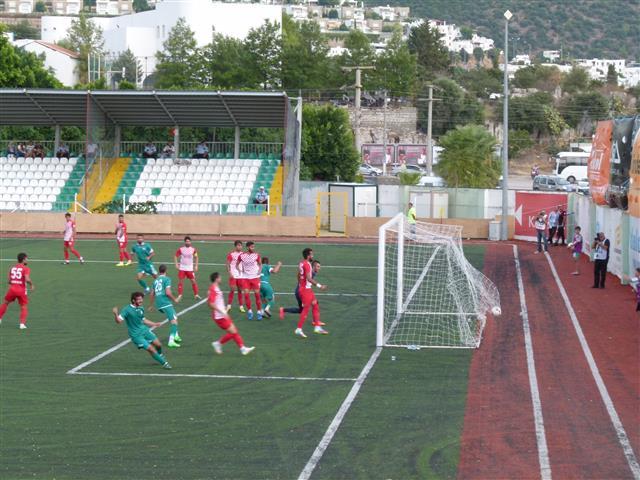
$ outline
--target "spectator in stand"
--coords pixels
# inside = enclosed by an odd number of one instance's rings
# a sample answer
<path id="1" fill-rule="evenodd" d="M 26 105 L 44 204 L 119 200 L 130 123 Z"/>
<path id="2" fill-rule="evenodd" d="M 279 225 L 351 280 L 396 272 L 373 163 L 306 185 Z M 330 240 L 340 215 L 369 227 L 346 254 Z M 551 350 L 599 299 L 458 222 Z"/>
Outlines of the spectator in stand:
<path id="1" fill-rule="evenodd" d="M 163 148 L 161 154 L 161 158 L 173 158 L 175 155 L 175 147 L 173 144 L 173 142 L 169 141 Z"/>
<path id="2" fill-rule="evenodd" d="M 568 246 L 568 248 L 572 249 L 572 256 L 574 260 L 575 264 L 575 271 L 571 273 L 574 275 L 579 275 L 579 259 L 582 252 L 583 242 L 583 238 L 581 234 L 581 226 L 576 226 L 574 230 L 574 235 L 572 241 Z"/>
<path id="3" fill-rule="evenodd" d="M 62 143 L 58 148 L 56 152 L 56 157 L 59 158 L 69 158 L 70 154 L 70 151 L 68 146 L 64 143 Z"/>
<path id="4" fill-rule="evenodd" d="M 201 141 L 196 147 L 196 151 L 194 155 L 193 154 L 193 158 L 208 159 L 209 157 L 209 151 L 205 141 Z"/>
<path id="5" fill-rule="evenodd" d="M 34 158 L 40 158 L 40 159 L 46 156 L 46 153 L 42 144 L 38 143 L 37 142 L 34 146 L 33 153 Z"/>
<path id="6" fill-rule="evenodd" d="M 561 208 L 558 215 L 557 222 L 557 226 L 556 239 L 554 245 L 560 245 L 564 246 L 566 241 L 565 236 L 565 225 L 567 214 L 565 210 Z"/>
<path id="7" fill-rule="evenodd" d="M 605 238 L 605 234 L 603 232 L 599 232 L 595 238 L 591 249 L 594 251 L 594 284 L 591 288 L 599 288 L 604 289 L 609 256 L 610 240 Z"/>
<path id="8" fill-rule="evenodd" d="M 18 158 L 27 156 L 26 155 L 26 147 L 24 143 L 22 142 L 20 142 L 17 147 L 17 151 L 16 155 Z"/>
<path id="9" fill-rule="evenodd" d="M 549 229 L 548 234 L 548 238 L 547 242 L 549 245 L 553 245 L 553 240 L 556 233 L 557 228 L 558 224 L 559 212 L 558 206 L 556 206 L 554 210 L 551 211 L 548 217 L 548 225 Z"/>
<path id="10" fill-rule="evenodd" d="M 264 186 L 260 186 L 258 192 L 257 192 L 254 200 L 254 204 L 267 206 L 268 202 L 268 195 L 266 191 Z"/>
<path id="11" fill-rule="evenodd" d="M 543 209 L 535 219 L 534 223 L 536 231 L 537 237 L 537 250 L 533 253 L 537 254 L 542 252 L 542 245 L 544 242 L 544 251 L 547 252 L 547 243 L 546 230 L 547 220 L 546 213 Z"/>
<path id="12" fill-rule="evenodd" d="M 34 145 L 32 141 L 31 141 L 27 143 L 26 148 L 25 157 L 28 158 L 33 158 L 34 156 Z"/>
<path id="13" fill-rule="evenodd" d="M 17 156 L 18 151 L 15 145 L 11 142 L 9 144 L 7 148 L 7 156 L 10 157 L 17 157 L 18 155 Z"/>
<path id="14" fill-rule="evenodd" d="M 91 142 L 87 144 L 86 149 L 86 156 L 88 160 L 92 160 L 95 159 L 98 153 L 98 146 L 95 142 Z"/>
<path id="15" fill-rule="evenodd" d="M 144 146 L 143 155 L 144 158 L 151 158 L 156 159 L 157 157 L 157 150 L 156 146 L 152 142 L 148 141 L 146 145 Z"/>

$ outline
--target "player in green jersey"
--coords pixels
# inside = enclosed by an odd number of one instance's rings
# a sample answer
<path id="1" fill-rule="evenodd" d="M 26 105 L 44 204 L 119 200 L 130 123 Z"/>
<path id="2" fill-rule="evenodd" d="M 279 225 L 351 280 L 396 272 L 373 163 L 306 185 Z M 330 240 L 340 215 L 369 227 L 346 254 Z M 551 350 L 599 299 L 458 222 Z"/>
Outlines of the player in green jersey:
<path id="1" fill-rule="evenodd" d="M 139 284 L 144 289 L 144 293 L 149 293 L 150 289 L 146 282 L 142 279 L 146 275 L 151 275 L 154 279 L 157 278 L 157 272 L 151 261 L 151 260 L 155 253 L 151 245 L 145 242 L 143 234 L 137 234 L 137 242 L 132 249 L 132 253 L 136 256 L 138 264 L 136 277 Z"/>
<path id="2" fill-rule="evenodd" d="M 270 277 L 272 273 L 278 273 L 282 265 L 282 262 L 278 261 L 275 267 L 271 265 L 267 257 L 262 257 L 262 266 L 260 280 L 260 295 L 262 300 L 262 304 L 266 305 L 263 311 L 258 312 L 258 319 L 260 319 L 262 314 L 263 314 L 269 318 L 271 318 L 270 310 L 273 305 L 275 298 L 274 290 L 270 283 Z"/>
<path id="3" fill-rule="evenodd" d="M 131 294 L 131 303 L 125 307 L 119 312 L 117 306 L 112 309 L 115 318 L 115 322 L 119 324 L 126 322 L 128 333 L 132 343 L 139 349 L 146 349 L 152 357 L 166 369 L 171 369 L 170 365 L 162 354 L 162 346 L 155 334 L 151 331 L 149 327 L 159 327 L 162 323 L 153 322 L 145 318 L 143 303 L 144 301 L 144 294 L 140 292 L 135 292 Z"/>
<path id="4" fill-rule="evenodd" d="M 165 314 L 167 319 L 170 323 L 170 333 L 168 341 L 168 347 L 172 348 L 176 348 L 180 347 L 181 339 L 178 332 L 178 318 L 172 302 L 179 303 L 178 299 L 174 297 L 171 291 L 171 280 L 166 274 L 167 268 L 165 264 L 159 266 L 159 276 L 154 280 L 150 298 L 152 306 L 154 305 L 157 310 Z"/>

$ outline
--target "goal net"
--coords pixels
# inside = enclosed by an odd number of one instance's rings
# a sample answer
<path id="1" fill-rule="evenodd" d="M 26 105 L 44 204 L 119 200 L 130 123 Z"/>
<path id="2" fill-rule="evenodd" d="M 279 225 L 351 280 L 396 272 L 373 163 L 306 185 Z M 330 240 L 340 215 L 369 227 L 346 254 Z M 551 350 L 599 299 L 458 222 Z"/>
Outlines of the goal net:
<path id="1" fill-rule="evenodd" d="M 472 266 L 464 256 L 461 239 L 462 227 L 449 225 L 423 223 L 409 224 L 404 215 L 400 214 L 379 228 L 378 276 L 377 346 L 475 348 L 480 345 L 482 333 L 488 313 L 500 314 L 500 301 L 498 289 L 490 280 Z"/>

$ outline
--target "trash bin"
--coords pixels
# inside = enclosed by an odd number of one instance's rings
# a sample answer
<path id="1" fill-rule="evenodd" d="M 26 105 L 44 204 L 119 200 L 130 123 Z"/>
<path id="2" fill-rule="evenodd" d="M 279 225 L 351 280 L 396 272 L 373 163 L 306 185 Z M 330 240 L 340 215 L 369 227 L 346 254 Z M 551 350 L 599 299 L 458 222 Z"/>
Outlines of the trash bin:
<path id="1" fill-rule="evenodd" d="M 491 221 L 489 224 L 489 240 L 492 241 L 499 241 L 501 238 L 501 222 L 499 221 Z"/>

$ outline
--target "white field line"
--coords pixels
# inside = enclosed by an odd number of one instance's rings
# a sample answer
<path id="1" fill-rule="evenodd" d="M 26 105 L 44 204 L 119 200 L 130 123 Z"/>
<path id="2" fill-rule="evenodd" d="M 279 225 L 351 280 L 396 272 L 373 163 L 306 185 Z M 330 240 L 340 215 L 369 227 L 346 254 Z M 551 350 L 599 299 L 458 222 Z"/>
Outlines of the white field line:
<path id="1" fill-rule="evenodd" d="M 322 269 L 377 269 L 377 266 L 346 265 L 326 265 L 322 264 Z M 45 262 L 62 263 L 62 259 L 38 259 L 29 257 L 29 262 Z M 113 260 L 84 260 L 85 263 L 111 264 L 115 265 L 117 262 Z M 226 266 L 226 263 L 215 263 L 199 262 L 199 265 L 212 266 Z M 174 261 L 172 260 L 160 261 L 154 260 L 154 264 L 162 264 L 173 265 Z M 16 262 L 16 258 L 0 258 L 0 262 Z M 285 268 L 298 268 L 298 265 L 289 264 L 281 266 Z M 78 261 L 73 263 L 79 263 Z"/>
<path id="2" fill-rule="evenodd" d="M 599 392 L 610 418 L 634 479 L 640 480 L 640 466 L 623 425 L 621 421 L 598 368 L 580 324 L 562 282 L 559 277 L 553 261 L 548 252 L 544 252 L 569 315 L 578 338 L 583 352 L 597 386 Z"/>
<path id="3" fill-rule="evenodd" d="M 355 382 L 355 378 L 314 377 L 277 376 L 240 375 L 195 374 L 161 373 L 142 373 L 120 372 L 75 372 L 76 375 L 111 376 L 138 377 L 174 377 L 197 378 L 226 379 L 268 380 L 301 381 L 319 381 L 342 382 Z"/>
<path id="4" fill-rule="evenodd" d="M 318 445 L 299 476 L 297 480 L 308 480 L 329 446 L 334 436 L 355 399 L 359 391 L 382 351 L 382 347 L 377 347 L 362 370 L 351 389 Z"/>
<path id="5" fill-rule="evenodd" d="M 551 480 L 552 476 L 542 410 L 539 390 L 536 372 L 533 347 L 523 282 L 518 251 L 518 247 L 513 244 L 513 250 L 521 308 L 521 314 L 523 325 L 528 373 L 533 410 L 539 463 L 540 467 L 540 475 L 542 480 Z"/>
<path id="6" fill-rule="evenodd" d="M 130 339 L 127 339 L 114 346 L 107 350 L 99 354 L 87 361 L 82 363 L 68 371 L 67 374 L 77 374 L 81 370 L 114 352 L 121 348 L 130 342 Z M 194 304 L 186 308 L 179 312 L 177 312 L 177 316 L 180 316 L 196 308 L 201 305 L 208 300 L 205 298 Z M 160 326 L 164 325 L 168 321 L 165 319 Z M 155 327 L 151 329 L 152 331 Z"/>

